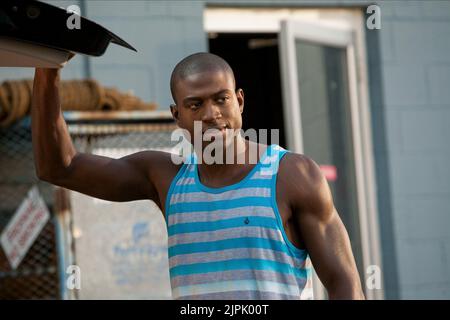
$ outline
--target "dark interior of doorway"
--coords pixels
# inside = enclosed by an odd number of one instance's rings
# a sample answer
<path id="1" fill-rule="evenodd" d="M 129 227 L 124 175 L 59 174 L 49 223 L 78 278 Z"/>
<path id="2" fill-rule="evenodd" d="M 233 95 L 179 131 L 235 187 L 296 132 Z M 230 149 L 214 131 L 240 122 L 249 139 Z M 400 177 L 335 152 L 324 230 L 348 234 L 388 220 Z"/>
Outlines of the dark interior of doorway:
<path id="1" fill-rule="evenodd" d="M 243 116 L 243 131 L 252 128 L 258 132 L 259 129 L 278 129 L 280 134 L 279 137 L 279 143 L 282 147 L 286 147 L 283 117 L 283 111 L 280 68 L 278 48 L 278 35 L 275 33 L 211 33 L 208 35 L 209 41 L 209 52 L 219 55 L 229 63 L 235 74 L 237 88 L 243 88 L 245 101 Z M 271 143 L 269 134 L 267 143 Z"/>

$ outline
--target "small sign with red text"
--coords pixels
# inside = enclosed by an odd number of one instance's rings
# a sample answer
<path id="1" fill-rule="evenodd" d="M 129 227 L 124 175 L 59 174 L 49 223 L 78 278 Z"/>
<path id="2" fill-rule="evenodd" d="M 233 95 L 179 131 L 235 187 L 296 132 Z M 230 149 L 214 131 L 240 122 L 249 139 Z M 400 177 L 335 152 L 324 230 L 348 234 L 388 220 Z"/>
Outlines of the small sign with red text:
<path id="1" fill-rule="evenodd" d="M 330 165 L 321 165 L 319 166 L 323 174 L 327 180 L 333 182 L 337 180 L 337 170 L 336 166 Z"/>
<path id="2" fill-rule="evenodd" d="M 10 221 L 1 234 L 1 244 L 12 268 L 16 269 L 43 228 L 49 219 L 50 215 L 48 210 L 36 186 L 28 192 L 27 196 L 22 202 Z"/>

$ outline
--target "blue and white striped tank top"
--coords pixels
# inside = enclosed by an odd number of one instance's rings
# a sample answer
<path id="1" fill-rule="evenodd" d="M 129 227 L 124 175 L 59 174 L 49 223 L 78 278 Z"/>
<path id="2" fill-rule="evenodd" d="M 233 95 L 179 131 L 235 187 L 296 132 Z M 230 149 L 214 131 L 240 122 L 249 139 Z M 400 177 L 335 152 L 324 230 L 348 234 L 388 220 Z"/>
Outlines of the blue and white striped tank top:
<path id="1" fill-rule="evenodd" d="M 276 177 L 280 160 L 287 151 L 277 145 L 270 145 L 258 163 L 244 179 L 235 184 L 220 188 L 210 188 L 200 182 L 194 156 L 182 166 L 170 186 L 166 201 L 166 217 L 168 233 L 168 249 L 170 279 L 173 299 L 247 299 L 313 299 L 310 258 L 307 251 L 296 248 L 289 240 L 284 230 L 276 201 Z"/>

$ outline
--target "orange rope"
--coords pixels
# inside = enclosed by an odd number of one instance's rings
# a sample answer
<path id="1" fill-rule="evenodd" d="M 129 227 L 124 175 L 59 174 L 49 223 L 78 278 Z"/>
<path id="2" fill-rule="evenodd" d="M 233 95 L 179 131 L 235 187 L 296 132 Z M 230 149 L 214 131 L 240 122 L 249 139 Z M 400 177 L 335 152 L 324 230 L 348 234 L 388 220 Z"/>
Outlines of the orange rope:
<path id="1" fill-rule="evenodd" d="M 60 98 L 61 106 L 63 110 L 72 111 L 124 110 L 128 111 L 133 110 L 155 110 L 158 106 L 154 103 L 149 103 L 143 102 L 140 98 L 128 93 L 123 93 L 115 88 L 106 88 L 102 86 L 96 81 L 92 79 L 76 80 L 61 81 Z M 4 81 L 0 86 L 0 127 L 6 127 L 21 119 L 29 114 L 31 109 L 32 86 L 33 84 L 32 80 L 18 80 L 16 81 Z"/>

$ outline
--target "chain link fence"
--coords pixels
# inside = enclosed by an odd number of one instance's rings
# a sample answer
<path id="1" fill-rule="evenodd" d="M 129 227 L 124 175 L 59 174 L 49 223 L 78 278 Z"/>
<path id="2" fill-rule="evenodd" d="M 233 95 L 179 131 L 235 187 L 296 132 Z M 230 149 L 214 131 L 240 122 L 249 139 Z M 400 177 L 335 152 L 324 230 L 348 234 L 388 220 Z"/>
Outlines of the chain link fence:
<path id="1" fill-rule="evenodd" d="M 64 273 L 60 255 L 66 254 L 58 251 L 65 247 L 58 244 L 58 223 L 55 210 L 55 189 L 52 185 L 38 180 L 35 173 L 31 140 L 31 131 L 29 119 L 6 129 L 0 129 L 0 235 L 33 185 L 36 185 L 50 211 L 51 217 L 32 245 L 15 271 L 11 267 L 1 246 L 0 249 L 0 299 L 58 299 L 65 298 L 60 286 L 65 283 L 65 279 L 59 279 Z M 119 150 L 120 156 L 142 150 L 169 150 L 178 142 L 172 142 L 170 138 L 175 125 L 166 114 L 163 118 L 159 115 L 148 118 L 144 117 L 131 118 L 126 116 L 99 120 L 98 117 L 82 116 L 71 112 L 67 118 L 69 130 L 77 150 L 90 153 L 102 153 L 102 150 Z"/>
<path id="2" fill-rule="evenodd" d="M 51 214 L 53 203 L 53 187 L 47 183 L 39 181 L 36 176 L 33 161 L 31 139 L 31 129 L 25 122 L 9 128 L 0 130 L 0 235 L 33 185 L 37 186 Z M 59 284 L 57 262 L 56 237 L 54 219 L 53 214 L 30 248 L 16 270 L 12 269 L 1 247 L 0 252 L 0 299 L 57 299 L 59 295 Z"/>

